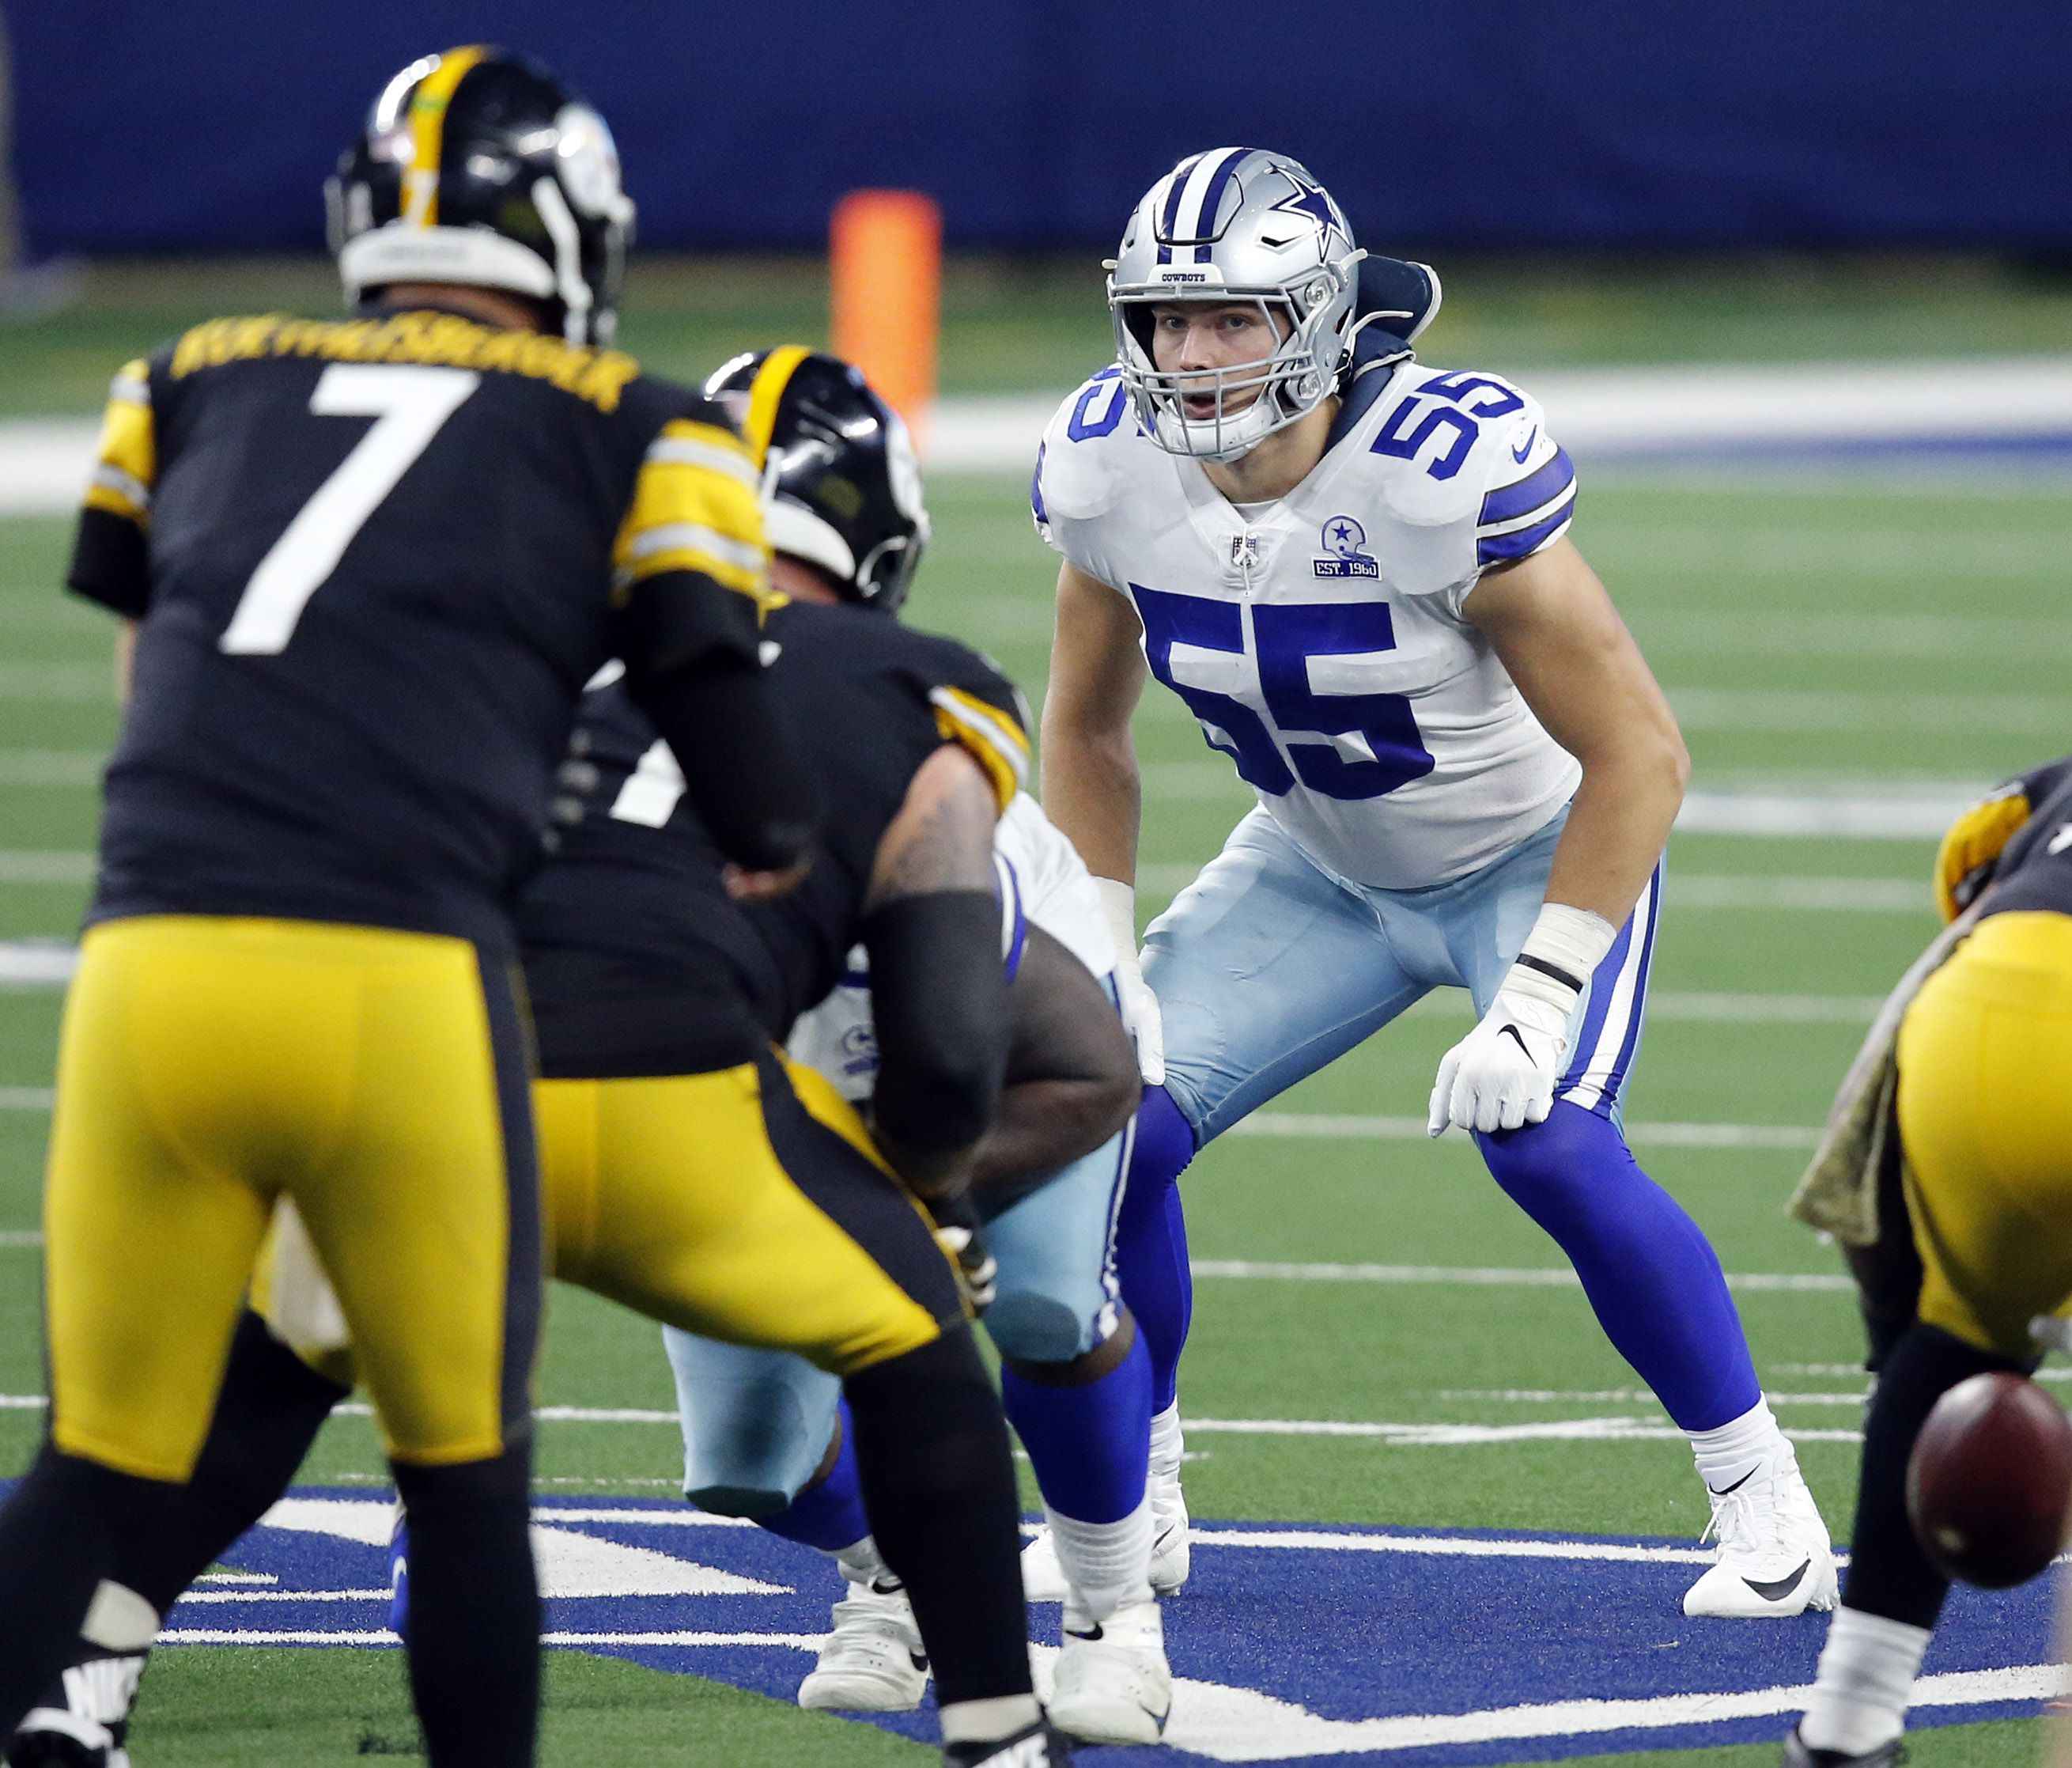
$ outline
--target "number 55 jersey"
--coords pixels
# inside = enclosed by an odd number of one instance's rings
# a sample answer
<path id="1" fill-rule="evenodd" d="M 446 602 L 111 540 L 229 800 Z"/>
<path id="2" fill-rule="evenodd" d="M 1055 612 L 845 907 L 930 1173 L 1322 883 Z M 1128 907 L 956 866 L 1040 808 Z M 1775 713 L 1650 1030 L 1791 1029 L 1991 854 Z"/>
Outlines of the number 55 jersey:
<path id="1" fill-rule="evenodd" d="M 131 699 L 109 772 L 94 921 L 167 913 L 280 917 L 451 935 L 508 950 L 508 907 L 536 863 L 551 788 L 584 681 L 610 656 L 722 648 L 753 657 L 767 564 L 751 462 L 721 413 L 691 393 L 643 376 L 631 357 L 419 309 L 325 323 L 271 316 L 210 322 L 117 377 L 68 581 L 72 590 L 140 623 Z"/>
<path id="2" fill-rule="evenodd" d="M 1151 673 L 1187 703 L 1211 746 L 1227 754 L 1274 820 L 1319 867 L 1354 883 L 1393 890 L 1440 885 L 1486 866 L 1548 822 L 1573 792 L 1581 769 L 1536 719 L 1487 641 L 1463 615 L 1463 601 L 1484 571 L 1550 547 L 1568 530 L 1576 488 L 1569 456 L 1548 438 L 1538 404 L 1500 378 L 1374 363 L 1350 384 L 1322 462 L 1283 500 L 1244 507 L 1226 501 L 1196 460 L 1164 451 L 1138 426 L 1116 369 L 1105 369 L 1072 394 L 1051 422 L 1038 456 L 1031 497 L 1038 531 L 1070 563 L 1132 599 Z"/>

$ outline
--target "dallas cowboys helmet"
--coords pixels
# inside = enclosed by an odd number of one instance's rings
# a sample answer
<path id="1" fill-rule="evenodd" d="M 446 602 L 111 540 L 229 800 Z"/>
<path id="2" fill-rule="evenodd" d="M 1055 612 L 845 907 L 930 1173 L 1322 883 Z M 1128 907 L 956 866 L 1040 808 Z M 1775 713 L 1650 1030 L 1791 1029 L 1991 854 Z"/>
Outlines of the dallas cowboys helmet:
<path id="1" fill-rule="evenodd" d="M 918 460 L 903 422 L 852 365 L 827 353 L 791 345 L 738 356 L 713 372 L 703 392 L 734 415 L 762 472 L 762 501 L 766 534 L 773 550 L 797 557 L 824 571 L 843 599 L 894 616 L 903 603 L 931 531 Z"/>
<path id="2" fill-rule="evenodd" d="M 326 189 L 331 241 L 349 302 L 393 282 L 443 282 L 500 289 L 536 301 L 570 343 L 598 345 L 610 341 L 635 208 L 623 192 L 615 143 L 602 117 L 534 60 L 476 44 L 419 59 L 394 76 L 376 101 L 360 137 L 345 153 Z"/>
<path id="3" fill-rule="evenodd" d="M 1314 408 L 1333 391 L 1354 334 L 1358 249 L 1339 206 L 1297 160 L 1262 150 L 1233 146 L 1191 155 L 1153 186 L 1133 212 L 1107 283 L 1123 379 L 1147 432 L 1167 451 L 1215 460 L 1233 460 Z M 1152 351 L 1153 303 L 1229 301 L 1257 301 L 1281 336 L 1272 355 L 1256 362 L 1183 373 L 1158 369 Z M 1187 417 L 1180 395 L 1217 394 L 1215 414 L 1198 420 Z M 1231 410 L 1231 398 L 1256 390 L 1257 396 L 1241 410 Z"/>

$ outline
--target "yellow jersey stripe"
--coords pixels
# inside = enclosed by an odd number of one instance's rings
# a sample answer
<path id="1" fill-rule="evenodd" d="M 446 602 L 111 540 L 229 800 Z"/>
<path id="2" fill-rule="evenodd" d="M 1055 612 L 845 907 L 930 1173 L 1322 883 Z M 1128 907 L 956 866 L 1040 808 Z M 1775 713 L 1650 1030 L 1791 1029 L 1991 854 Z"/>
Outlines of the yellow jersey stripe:
<path id="1" fill-rule="evenodd" d="M 940 686 L 929 694 L 939 732 L 946 741 L 958 743 L 980 764 L 993 786 L 1000 808 L 1003 812 L 1026 782 L 1029 748 L 1027 739 L 1015 722 L 978 697 L 952 687 Z"/>
<path id="2" fill-rule="evenodd" d="M 763 465 L 768 449 L 783 393 L 796 368 L 811 352 L 806 346 L 787 345 L 772 349 L 751 383 L 747 416 L 743 426 L 744 439 L 751 456 L 758 468 Z"/>
<path id="3" fill-rule="evenodd" d="M 411 101 L 409 118 L 413 156 L 405 175 L 405 218 L 427 227 L 438 224 L 438 187 L 446 113 L 453 93 L 463 76 L 487 55 L 487 46 L 472 45 L 447 51 L 418 84 Z"/>
<path id="4" fill-rule="evenodd" d="M 648 451 L 648 461 L 701 467 L 735 478 L 752 491 L 760 491 L 759 480 L 754 466 L 738 443 L 730 437 L 724 447 L 704 437 L 671 434 L 678 430 L 704 429 L 707 427 L 672 424 Z"/>
<path id="5" fill-rule="evenodd" d="M 733 538 L 701 523 L 676 522 L 662 525 L 632 537 L 627 548 L 627 563 L 637 570 L 641 563 L 662 553 L 691 550 L 706 553 L 740 571 L 752 573 L 765 568 L 766 556 L 761 547 Z"/>
<path id="6" fill-rule="evenodd" d="M 125 365 L 113 381 L 98 444 L 95 473 L 84 499 L 87 507 L 101 509 L 146 526 L 155 477 L 155 440 L 146 363 L 140 359 Z"/>

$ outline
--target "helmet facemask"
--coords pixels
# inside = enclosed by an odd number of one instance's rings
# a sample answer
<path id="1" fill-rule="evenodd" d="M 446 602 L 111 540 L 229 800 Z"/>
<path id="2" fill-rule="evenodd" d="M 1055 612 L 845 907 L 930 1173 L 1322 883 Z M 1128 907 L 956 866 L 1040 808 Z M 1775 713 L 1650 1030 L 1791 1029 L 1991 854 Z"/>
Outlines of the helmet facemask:
<path id="1" fill-rule="evenodd" d="M 1297 291 L 1149 286 L 1119 290 L 1111 275 L 1108 290 L 1122 379 L 1145 431 L 1166 452 L 1227 461 L 1248 452 L 1267 436 L 1301 419 L 1333 392 L 1345 352 L 1343 291 L 1349 286 L 1352 262 L 1323 265 Z M 1279 341 L 1268 356 L 1215 369 L 1161 369 L 1153 352 L 1154 307 L 1182 303 L 1211 306 L 1254 303 Z M 1184 400 L 1207 394 L 1216 400 L 1214 413 L 1198 418 L 1188 415 Z M 1248 393 L 1256 396 L 1235 410 L 1231 404 Z"/>

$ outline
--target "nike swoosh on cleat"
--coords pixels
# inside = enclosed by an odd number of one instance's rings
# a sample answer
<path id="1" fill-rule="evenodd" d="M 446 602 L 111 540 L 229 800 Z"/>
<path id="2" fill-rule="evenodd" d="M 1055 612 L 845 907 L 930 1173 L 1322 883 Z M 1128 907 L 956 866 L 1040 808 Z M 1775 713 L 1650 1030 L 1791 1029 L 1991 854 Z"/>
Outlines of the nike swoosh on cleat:
<path id="1" fill-rule="evenodd" d="M 1536 425 L 1522 446 L 1512 451 L 1515 461 L 1522 464 L 1528 456 L 1536 439 L 1538 432 Z"/>
<path id="2" fill-rule="evenodd" d="M 1791 1595 L 1810 1568 L 1810 1557 L 1785 1578 L 1773 1581 L 1758 1580 L 1744 1576 L 1743 1580 L 1753 1591 L 1766 1600 L 1779 1602 Z"/>
<path id="3" fill-rule="evenodd" d="M 1069 1629 L 1064 1630 L 1067 1636 L 1088 1642 L 1097 1642 L 1104 1638 L 1104 1635 L 1102 1626 L 1097 1623 L 1089 1630 L 1083 1631 Z"/>
<path id="4" fill-rule="evenodd" d="M 1712 1488 L 1707 1482 L 1707 1490 L 1716 1497 L 1725 1496 L 1737 1490 L 1749 1481 L 1761 1469 L 1759 1465 L 1725 1488 Z"/>
<path id="5" fill-rule="evenodd" d="M 912 1667 L 918 1673 L 925 1673 L 928 1671 L 930 1661 L 927 1655 L 909 1651 L 909 1656 Z"/>

